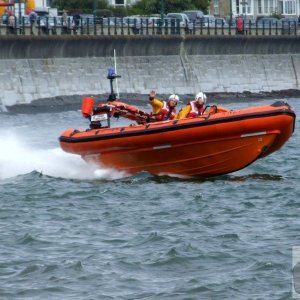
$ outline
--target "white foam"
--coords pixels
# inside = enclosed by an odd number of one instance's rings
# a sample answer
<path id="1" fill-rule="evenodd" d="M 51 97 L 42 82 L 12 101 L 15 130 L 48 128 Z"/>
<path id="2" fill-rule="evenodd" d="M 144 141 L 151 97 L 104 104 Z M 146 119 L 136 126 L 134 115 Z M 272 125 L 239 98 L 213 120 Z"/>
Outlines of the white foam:
<path id="1" fill-rule="evenodd" d="M 60 148 L 50 149 L 37 149 L 23 141 L 22 138 L 14 134 L 6 132 L 0 132 L 1 145 L 0 150 L 0 179 L 4 179 L 30 173 L 36 171 L 48 176 L 65 178 L 70 179 L 81 179 L 85 180 L 96 179 L 106 179 L 111 180 L 126 177 L 125 173 L 110 169 L 100 168 L 98 166 L 87 164 L 80 156 L 63 152 Z"/>

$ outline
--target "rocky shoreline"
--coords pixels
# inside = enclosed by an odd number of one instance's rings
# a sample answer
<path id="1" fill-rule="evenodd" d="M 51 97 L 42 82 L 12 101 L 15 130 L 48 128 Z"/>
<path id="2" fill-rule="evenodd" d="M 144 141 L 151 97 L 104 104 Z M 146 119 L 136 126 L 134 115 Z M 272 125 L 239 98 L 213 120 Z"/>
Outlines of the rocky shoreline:
<path id="1" fill-rule="evenodd" d="M 28 114 L 52 112 L 56 112 L 78 110 L 81 108 L 82 99 L 84 95 L 74 95 L 70 96 L 59 96 L 51 98 L 46 98 L 35 100 L 31 103 L 27 104 L 19 104 L 12 106 L 6 107 L 7 112 L 12 113 L 24 113 Z M 226 104 L 236 102 L 248 102 L 261 100 L 297 98 L 300 97 L 300 90 L 294 89 L 289 90 L 255 93 L 248 92 L 238 93 L 207 93 L 208 100 L 207 104 Z M 138 106 L 141 105 L 145 105 L 148 101 L 148 94 L 124 94 L 120 93 L 120 100 L 129 104 Z M 186 94 L 184 95 L 179 95 L 181 103 L 183 104 L 193 99 L 194 95 L 192 94 Z M 96 103 L 106 101 L 108 96 L 107 94 L 100 94 L 94 95 Z M 158 98 L 163 99 L 167 99 L 169 95 L 162 94 L 158 94 Z"/>

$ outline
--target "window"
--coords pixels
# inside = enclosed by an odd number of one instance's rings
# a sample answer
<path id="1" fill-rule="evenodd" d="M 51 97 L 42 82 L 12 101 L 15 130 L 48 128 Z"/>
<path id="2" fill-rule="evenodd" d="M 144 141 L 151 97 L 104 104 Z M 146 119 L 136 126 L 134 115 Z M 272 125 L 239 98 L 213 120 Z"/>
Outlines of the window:
<path id="1" fill-rule="evenodd" d="M 247 14 L 251 11 L 251 0 L 243 0 L 239 3 L 240 7 L 239 10 L 242 14 L 246 15 Z"/>
<path id="2" fill-rule="evenodd" d="M 261 0 L 258 0 L 258 14 L 262 14 L 262 4 Z"/>
<path id="3" fill-rule="evenodd" d="M 213 1 L 214 5 L 214 15 L 219 15 L 219 0 L 215 0 Z"/>
<path id="4" fill-rule="evenodd" d="M 269 1 L 268 0 L 264 0 L 264 12 L 265 14 L 269 14 Z"/>
<path id="5" fill-rule="evenodd" d="M 263 7 L 261 13 L 262 13 L 266 15 L 270 15 L 275 12 L 275 9 L 274 0 L 264 0 L 263 5 Z"/>
<path id="6" fill-rule="evenodd" d="M 115 0 L 115 5 L 124 5 L 124 0 Z"/>
<path id="7" fill-rule="evenodd" d="M 295 1 L 291 0 L 287 1 L 283 1 L 284 8 L 283 13 L 286 14 L 284 15 L 295 14 L 295 9 L 296 5 Z"/>
<path id="8" fill-rule="evenodd" d="M 240 14 L 241 13 L 240 8 L 239 4 L 240 6 L 240 4 L 239 0 L 236 0 L 236 10 L 237 14 Z"/>
<path id="9" fill-rule="evenodd" d="M 275 12 L 274 3 L 272 0 L 270 0 L 269 4 L 269 8 L 270 14 L 274 13 Z"/>
<path id="10" fill-rule="evenodd" d="M 252 14 L 252 0 L 247 0 L 248 3 L 246 7 L 247 11 L 248 16 L 249 15 Z"/>

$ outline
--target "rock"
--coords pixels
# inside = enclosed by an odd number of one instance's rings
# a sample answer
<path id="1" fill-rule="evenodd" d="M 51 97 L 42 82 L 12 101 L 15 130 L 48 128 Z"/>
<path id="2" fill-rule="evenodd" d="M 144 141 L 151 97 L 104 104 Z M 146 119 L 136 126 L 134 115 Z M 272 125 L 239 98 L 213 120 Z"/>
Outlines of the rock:
<path id="1" fill-rule="evenodd" d="M 70 96 L 58 96 L 51 98 L 47 98 L 39 99 L 27 104 L 19 104 L 6 107 L 7 111 L 11 113 L 29 113 L 57 112 L 75 110 L 81 109 L 82 99 L 84 95 L 74 95 Z M 226 104 L 234 102 L 248 102 L 266 99 L 278 99 L 283 98 L 285 99 L 293 97 L 300 97 L 300 90 L 292 89 L 287 90 L 256 93 L 252 93 L 248 91 L 241 93 L 206 93 L 208 98 L 207 103 L 210 104 Z M 132 105 L 140 106 L 148 103 L 148 94 L 144 94 L 120 93 L 120 100 Z M 194 94 L 186 94 L 184 95 L 180 95 L 180 103 L 182 106 L 194 98 Z M 93 95 L 96 103 L 105 101 L 109 98 L 107 94 L 101 94 L 97 95 Z M 170 94 L 158 94 L 157 98 L 167 100 Z"/>

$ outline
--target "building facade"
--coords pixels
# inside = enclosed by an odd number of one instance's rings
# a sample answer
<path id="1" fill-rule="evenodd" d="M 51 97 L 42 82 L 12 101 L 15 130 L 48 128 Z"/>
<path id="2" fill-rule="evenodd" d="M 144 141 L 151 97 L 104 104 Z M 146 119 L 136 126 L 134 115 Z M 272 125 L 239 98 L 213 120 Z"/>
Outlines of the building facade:
<path id="1" fill-rule="evenodd" d="M 269 16 L 273 14 L 277 14 L 285 16 L 300 16 L 300 0 L 212 0 L 209 9 L 209 14 L 217 16 L 224 17 L 232 15 L 233 17 L 242 14 L 247 16 L 251 18 L 255 18 L 263 16 Z M 108 0 L 108 3 L 114 7 L 119 6 L 126 6 L 135 4 L 138 0 Z M 52 0 L 35 0 L 35 7 L 50 7 Z"/>
<path id="2" fill-rule="evenodd" d="M 228 0 L 212 0 L 210 7 L 210 14 L 217 16 L 223 17 L 232 15 L 234 17 L 242 14 L 251 18 L 255 18 L 265 16 L 270 16 L 275 14 L 285 16 L 291 16 L 295 17 L 300 15 L 300 0 Z"/>
<path id="3" fill-rule="evenodd" d="M 33 1 L 35 2 L 35 7 L 50 7 L 51 5 L 51 0 L 37 0 Z"/>
<path id="4" fill-rule="evenodd" d="M 115 7 L 116 6 L 126 6 L 134 4 L 134 3 L 138 1 L 136 0 L 108 0 L 109 4 Z"/>

